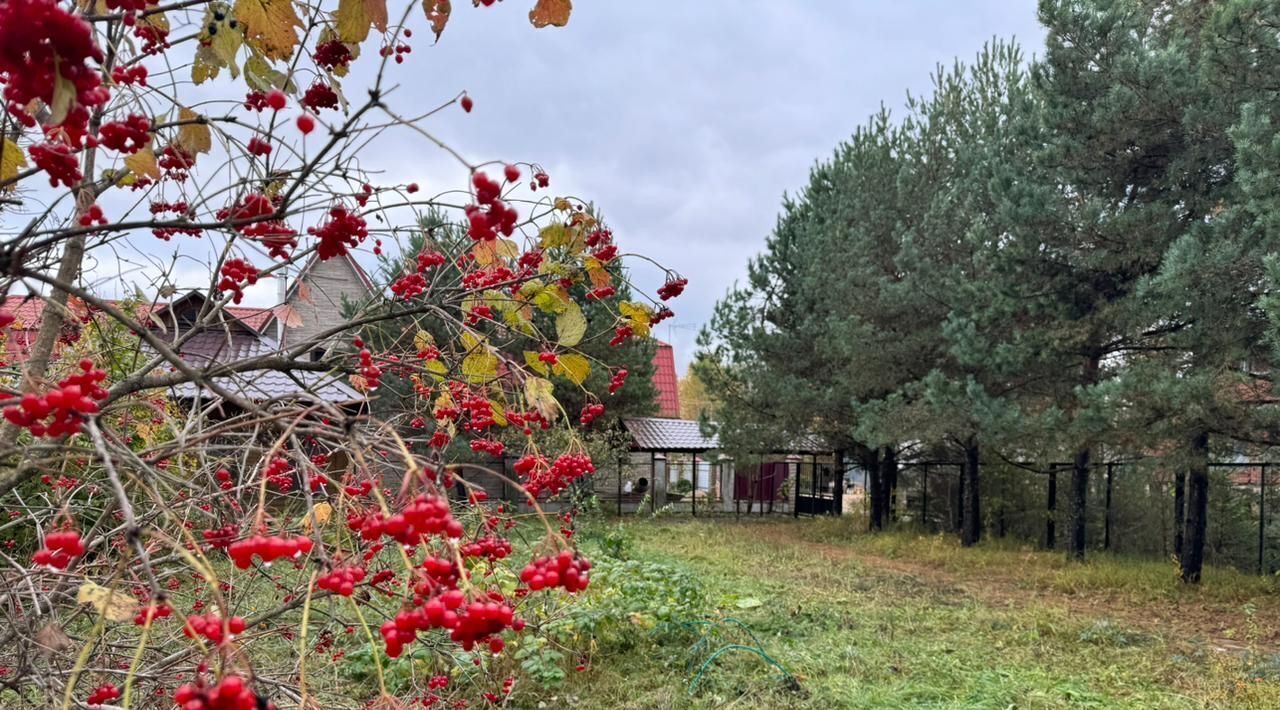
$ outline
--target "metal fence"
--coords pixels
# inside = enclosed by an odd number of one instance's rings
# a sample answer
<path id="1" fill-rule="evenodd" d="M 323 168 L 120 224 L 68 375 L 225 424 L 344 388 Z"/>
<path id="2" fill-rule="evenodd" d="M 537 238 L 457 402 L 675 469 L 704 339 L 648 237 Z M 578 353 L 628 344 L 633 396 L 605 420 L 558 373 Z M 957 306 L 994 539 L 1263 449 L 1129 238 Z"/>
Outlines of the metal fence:
<path id="1" fill-rule="evenodd" d="M 1089 548 L 1147 557 L 1172 557 L 1175 553 L 1174 473 L 1153 462 L 1112 462 L 1092 466 L 1086 503 L 1086 540 Z M 1219 463 L 1209 465 L 1206 562 L 1270 575 L 1280 570 L 1280 471 L 1273 462 Z M 1046 549 L 1065 548 L 1070 531 L 1071 464 L 1054 464 L 1043 470 L 1019 464 L 984 465 L 981 472 L 983 515 L 986 535 L 1028 541 Z M 896 519 L 934 531 L 959 531 L 962 465 L 951 461 L 901 463 L 892 514 Z"/>

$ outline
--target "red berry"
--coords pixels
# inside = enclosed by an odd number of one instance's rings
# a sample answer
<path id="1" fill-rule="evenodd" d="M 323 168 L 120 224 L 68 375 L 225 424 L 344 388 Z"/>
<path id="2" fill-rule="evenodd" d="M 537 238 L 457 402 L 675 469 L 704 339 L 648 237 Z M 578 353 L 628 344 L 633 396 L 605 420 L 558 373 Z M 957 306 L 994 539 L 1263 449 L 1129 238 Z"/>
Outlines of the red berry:
<path id="1" fill-rule="evenodd" d="M 316 123 L 314 118 L 307 114 L 301 114 L 296 120 L 297 128 L 305 135 L 310 133 L 314 130 Z"/>
<path id="2" fill-rule="evenodd" d="M 287 98 L 285 94 L 277 88 L 266 95 L 266 102 L 269 107 L 277 111 L 282 110 L 287 106 Z"/>
<path id="3" fill-rule="evenodd" d="M 472 109 L 474 104 L 472 99 L 468 96 L 464 95 L 461 99 L 460 104 L 464 112 L 470 113 Z"/>

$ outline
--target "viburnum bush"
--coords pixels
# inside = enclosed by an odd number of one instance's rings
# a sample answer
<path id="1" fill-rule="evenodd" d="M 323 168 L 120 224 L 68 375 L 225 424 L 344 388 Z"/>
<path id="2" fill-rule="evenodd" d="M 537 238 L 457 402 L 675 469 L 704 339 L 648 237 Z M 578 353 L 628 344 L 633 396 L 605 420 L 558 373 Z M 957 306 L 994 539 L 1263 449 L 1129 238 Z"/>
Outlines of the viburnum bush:
<path id="1" fill-rule="evenodd" d="M 575 432 L 606 412 L 607 398 L 566 412 L 559 398 L 595 371 L 606 373 L 610 397 L 626 385 L 627 369 L 581 352 L 580 343 L 645 339 L 686 281 L 668 272 L 657 298 L 632 300 L 615 236 L 583 200 L 553 194 L 554 177 L 536 163 L 469 161 L 427 130 L 438 111 L 473 112 L 478 102 L 464 92 L 413 118 L 396 111 L 394 87 L 417 82 L 411 68 L 432 38 L 439 40 L 454 8 L 448 0 L 6 0 L 0 3 L 0 230 L 0 294 L 24 300 L 22 315 L 1 313 L 0 440 L 0 706 L 167 707 L 200 710 L 300 707 L 465 707 L 507 703 L 526 689 L 516 650 L 553 643 L 547 626 L 594 586 L 591 562 L 574 546 L 573 510 L 544 515 L 544 506 L 593 474 L 595 465 Z M 391 287 L 279 344 L 235 307 L 254 286 L 327 262 L 409 245 L 416 245 Z M 367 148 L 381 141 L 420 141 L 466 172 L 466 184 L 433 188 L 387 179 Z M 480 480 L 503 474 L 457 460 L 457 451 L 516 459 L 504 487 L 516 500 L 492 500 Z M 534 27 L 565 25 L 570 0 L 529 0 Z M 94 273 L 109 261 L 146 276 L 132 291 Z M 614 321 L 591 333 L 583 307 L 606 307 Z M 268 314 L 286 330 L 301 318 L 284 303 Z M 450 221 L 453 240 L 422 226 L 427 214 Z M 254 383 L 291 382 L 283 395 Z"/>

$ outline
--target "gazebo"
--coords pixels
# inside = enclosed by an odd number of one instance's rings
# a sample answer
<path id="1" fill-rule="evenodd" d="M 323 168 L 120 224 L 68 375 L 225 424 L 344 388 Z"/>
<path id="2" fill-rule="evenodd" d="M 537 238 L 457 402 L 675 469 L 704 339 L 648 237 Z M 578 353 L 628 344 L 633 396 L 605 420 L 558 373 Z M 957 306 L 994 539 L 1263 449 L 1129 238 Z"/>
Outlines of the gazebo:
<path id="1" fill-rule="evenodd" d="M 618 463 L 611 476 L 604 467 L 595 475 L 595 491 L 603 506 L 621 514 L 647 508 L 653 511 L 663 508 L 690 514 L 744 512 L 840 515 L 842 509 L 843 478 L 838 457 L 818 437 L 803 437 L 782 451 L 760 452 L 747 461 L 735 461 L 720 452 L 717 437 L 704 435 L 698 421 L 656 417 L 627 418 L 622 423 L 631 439 L 629 455 Z"/>

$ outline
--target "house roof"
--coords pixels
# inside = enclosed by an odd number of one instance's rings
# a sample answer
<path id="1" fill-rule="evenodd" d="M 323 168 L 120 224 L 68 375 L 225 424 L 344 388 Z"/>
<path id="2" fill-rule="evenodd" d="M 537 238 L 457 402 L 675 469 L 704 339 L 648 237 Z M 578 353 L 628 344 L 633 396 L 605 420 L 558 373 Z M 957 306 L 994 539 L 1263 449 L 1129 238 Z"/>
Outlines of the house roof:
<path id="1" fill-rule="evenodd" d="M 313 252 L 310 258 L 299 270 L 297 275 L 289 281 L 280 308 L 291 303 L 298 289 L 298 285 L 304 282 L 312 269 L 320 260 L 318 252 Z M 375 292 L 377 288 L 367 271 L 361 266 L 349 250 L 338 256 L 348 264 L 364 287 L 371 293 Z M 277 316 L 277 309 L 273 308 L 266 311 L 262 318 L 259 330 L 274 321 Z M 284 322 L 288 323 L 287 317 Z"/>
<path id="2" fill-rule="evenodd" d="M 223 310 L 229 317 L 184 341 L 180 356 L 188 363 L 201 368 L 217 363 L 228 363 L 276 352 L 276 342 L 260 333 L 271 313 L 271 309 L 227 307 Z M 309 371 L 286 372 L 262 370 L 253 370 L 213 379 L 215 383 L 248 399 L 258 402 L 291 397 L 308 396 L 339 404 L 363 400 L 364 396 L 329 373 Z M 39 297 L 11 297 L 4 298 L 0 311 L 12 313 L 17 320 L 7 331 L 8 362 L 25 363 L 39 327 L 45 304 Z M 194 291 L 170 303 L 148 304 L 142 310 L 158 314 L 159 319 L 143 319 L 143 324 L 151 323 L 154 330 L 168 329 L 172 324 L 163 316 L 172 309 L 187 307 L 197 310 L 204 295 Z M 191 383 L 183 383 L 169 389 L 175 398 L 192 398 L 201 395 L 201 386 Z"/>
<path id="3" fill-rule="evenodd" d="M 659 417 L 668 418 L 679 418 L 681 413 L 678 378 L 675 366 L 673 346 L 658 340 L 653 360 L 654 369 L 652 381 L 656 394 L 657 413 Z"/>
<path id="4" fill-rule="evenodd" d="M 704 436 L 697 421 L 669 418 L 653 417 L 625 418 L 623 422 L 634 443 L 633 449 L 649 451 L 691 451 L 698 452 L 712 450 L 718 448 L 718 439 L 714 436 L 708 437 Z"/>

